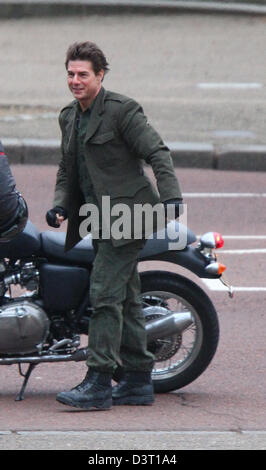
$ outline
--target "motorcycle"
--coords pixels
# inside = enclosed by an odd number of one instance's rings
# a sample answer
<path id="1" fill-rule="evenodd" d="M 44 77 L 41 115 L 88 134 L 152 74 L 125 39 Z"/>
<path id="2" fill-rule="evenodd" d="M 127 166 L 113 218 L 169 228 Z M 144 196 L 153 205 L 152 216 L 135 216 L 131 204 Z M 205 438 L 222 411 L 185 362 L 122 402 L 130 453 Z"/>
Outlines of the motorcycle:
<path id="1" fill-rule="evenodd" d="M 26 387 L 32 371 L 38 364 L 75 361 L 85 361 L 88 354 L 87 347 L 81 347 L 81 335 L 88 335 L 92 310 L 89 297 L 89 285 L 94 256 L 92 241 L 89 235 L 68 252 L 64 251 L 65 233 L 48 230 L 41 233 L 29 219 L 24 230 L 11 241 L 0 244 L 0 365 L 17 364 L 24 379 L 16 400 L 23 400 Z M 145 270 L 140 272 L 143 313 L 146 323 L 148 347 L 155 355 L 155 363 L 152 375 L 155 393 L 164 393 L 183 388 L 200 376 L 208 366 L 215 355 L 219 338 L 219 321 L 214 305 L 203 289 L 193 281 L 177 273 L 164 270 Z M 201 278 L 218 279 L 227 285 L 222 274 L 226 267 L 218 262 L 216 250 L 224 245 L 220 234 L 213 232 L 206 233 L 199 240 L 190 229 L 174 221 L 176 233 L 186 230 L 186 243 L 182 250 L 169 250 L 169 235 L 167 231 L 164 238 L 149 238 L 140 254 L 139 262 L 150 261 L 164 261 L 187 269 Z M 118 366 L 113 378 L 118 381 L 123 370 Z M 27 364 L 27 372 L 23 373 L 22 364 Z M 25 291 L 17 295 L 17 288 Z"/>

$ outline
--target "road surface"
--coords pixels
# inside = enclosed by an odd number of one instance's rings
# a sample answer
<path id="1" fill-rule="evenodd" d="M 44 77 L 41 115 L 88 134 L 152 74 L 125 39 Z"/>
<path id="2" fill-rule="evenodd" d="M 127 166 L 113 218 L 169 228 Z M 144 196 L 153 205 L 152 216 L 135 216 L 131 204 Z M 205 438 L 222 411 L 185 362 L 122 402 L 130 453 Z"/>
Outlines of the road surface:
<path id="1" fill-rule="evenodd" d="M 234 299 L 230 299 L 225 291 L 217 290 L 217 286 L 197 281 L 211 297 L 219 314 L 221 334 L 218 350 L 209 368 L 195 381 L 183 389 L 167 394 L 159 394 L 153 407 L 116 407 L 106 412 L 79 412 L 60 405 L 55 399 L 56 393 L 74 386 L 82 380 L 86 370 L 85 364 L 41 364 L 33 371 L 23 402 L 14 401 L 22 381 L 15 366 L 4 366 L 0 368 L 0 449 L 42 448 L 51 449 L 237 449 L 266 449 L 265 420 L 266 416 L 265 397 L 266 380 L 265 373 L 265 315 L 266 293 L 265 273 L 266 251 L 265 216 L 265 177 L 263 173 L 241 173 L 206 170 L 194 170 L 182 169 L 177 172 L 188 208 L 188 225 L 198 235 L 211 230 L 219 231 L 224 235 L 225 245 L 220 251 L 220 260 L 227 265 L 227 277 L 236 290 Z M 56 166 L 30 166 L 22 165 L 12 167 L 18 186 L 28 201 L 31 220 L 42 230 L 48 229 L 43 216 L 51 204 Z"/>

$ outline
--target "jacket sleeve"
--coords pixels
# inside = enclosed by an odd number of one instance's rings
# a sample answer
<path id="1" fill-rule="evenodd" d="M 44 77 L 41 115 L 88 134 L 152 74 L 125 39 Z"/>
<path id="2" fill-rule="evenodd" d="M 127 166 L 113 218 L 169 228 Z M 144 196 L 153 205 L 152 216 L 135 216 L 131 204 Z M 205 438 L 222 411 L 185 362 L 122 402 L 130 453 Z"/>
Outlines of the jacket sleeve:
<path id="1" fill-rule="evenodd" d="M 122 103 L 118 120 L 119 129 L 122 137 L 131 150 L 137 157 L 145 160 L 152 167 L 156 180 L 161 202 L 171 199 L 182 199 L 181 190 L 175 172 L 169 148 L 165 145 L 157 131 L 149 124 L 141 106 L 132 99 L 128 99 L 126 102 Z"/>
<path id="2" fill-rule="evenodd" d="M 14 216 L 18 207 L 18 191 L 16 190 L 16 186 L 15 181 L 9 166 L 8 160 L 3 147 L 3 146 L 0 140 L 0 227 L 5 224 L 8 220 Z"/>
<path id="3" fill-rule="evenodd" d="M 63 146 L 63 138 L 61 141 L 61 159 L 59 163 L 59 167 L 57 172 L 55 189 L 53 205 L 54 207 L 57 206 L 61 207 L 67 210 L 68 208 L 68 194 L 67 175 L 65 157 Z M 62 132 L 63 123 L 62 118 L 62 112 L 59 117 L 59 124 Z"/>

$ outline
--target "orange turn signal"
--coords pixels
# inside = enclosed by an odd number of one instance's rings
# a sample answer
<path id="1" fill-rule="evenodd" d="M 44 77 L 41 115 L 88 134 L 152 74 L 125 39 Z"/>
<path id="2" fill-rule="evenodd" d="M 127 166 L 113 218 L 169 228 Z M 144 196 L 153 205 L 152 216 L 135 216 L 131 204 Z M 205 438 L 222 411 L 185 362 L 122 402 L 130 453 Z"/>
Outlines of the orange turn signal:
<path id="1" fill-rule="evenodd" d="M 226 270 L 226 266 L 220 263 L 218 263 L 218 274 L 221 274 Z"/>

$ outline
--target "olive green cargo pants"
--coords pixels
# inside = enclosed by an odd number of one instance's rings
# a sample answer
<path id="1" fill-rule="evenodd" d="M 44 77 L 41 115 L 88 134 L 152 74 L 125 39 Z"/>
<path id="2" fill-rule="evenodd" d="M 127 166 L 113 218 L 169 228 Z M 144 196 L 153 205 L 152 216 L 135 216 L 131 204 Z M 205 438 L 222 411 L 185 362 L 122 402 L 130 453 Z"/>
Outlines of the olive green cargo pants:
<path id="1" fill-rule="evenodd" d="M 94 263 L 91 277 L 90 292 L 90 298 L 93 309 L 89 330 L 89 355 L 87 361 L 88 367 L 104 372 L 113 373 L 118 364 L 123 366 L 125 371 L 152 371 L 154 356 L 147 350 L 146 341 L 145 321 L 142 312 L 142 306 L 140 296 L 140 281 L 137 266 L 138 255 L 144 244 L 141 239 L 115 248 L 109 240 L 101 242 L 94 241 L 94 246 L 97 254 Z"/>

